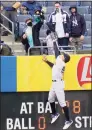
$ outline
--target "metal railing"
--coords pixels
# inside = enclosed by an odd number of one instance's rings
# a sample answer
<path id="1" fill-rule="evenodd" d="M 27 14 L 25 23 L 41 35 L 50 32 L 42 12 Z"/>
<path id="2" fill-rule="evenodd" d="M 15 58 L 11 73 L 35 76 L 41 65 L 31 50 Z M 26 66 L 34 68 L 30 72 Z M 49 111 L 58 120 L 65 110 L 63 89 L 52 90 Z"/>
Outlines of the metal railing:
<path id="1" fill-rule="evenodd" d="M 76 54 L 76 50 L 75 46 L 58 46 L 60 52 L 63 53 L 61 52 L 66 52 L 74 54 Z M 43 55 L 44 53 L 44 49 L 49 49 L 54 47 L 44 46 L 33 46 L 35 47 L 30 47 L 28 50 L 28 55 L 32 55 L 30 53 L 34 48 L 34 50 L 39 49 L 40 51 L 40 55 Z M 68 48 L 63 50 L 64 49 L 61 48 Z M 48 53 L 48 55 L 49 55 L 49 54 Z"/>
<path id="2" fill-rule="evenodd" d="M 13 44 L 15 40 L 13 39 L 15 39 L 14 28 L 14 23 L 8 18 L 3 14 L 1 12 L 1 16 L 5 19 L 12 24 L 12 31 L 8 29 L 5 25 L 0 23 L 1 26 L 5 29 L 11 34 L 12 34 L 13 42 L 12 40 Z"/>

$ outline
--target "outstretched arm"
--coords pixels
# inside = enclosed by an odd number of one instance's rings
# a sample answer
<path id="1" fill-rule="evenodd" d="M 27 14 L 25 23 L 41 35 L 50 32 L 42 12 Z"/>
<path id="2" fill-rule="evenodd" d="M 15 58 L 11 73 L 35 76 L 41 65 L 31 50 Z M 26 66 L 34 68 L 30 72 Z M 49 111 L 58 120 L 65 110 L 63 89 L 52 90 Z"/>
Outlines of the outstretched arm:
<path id="1" fill-rule="evenodd" d="M 51 62 L 47 60 L 48 61 L 44 61 L 52 68 L 54 64 Z"/>
<path id="2" fill-rule="evenodd" d="M 46 56 L 43 56 L 43 61 L 47 63 L 52 69 L 53 66 L 55 64 L 47 60 Z"/>
<path id="3" fill-rule="evenodd" d="M 54 45 L 55 57 L 56 59 L 60 54 L 60 52 L 57 46 L 57 43 L 55 42 L 52 44 Z"/>

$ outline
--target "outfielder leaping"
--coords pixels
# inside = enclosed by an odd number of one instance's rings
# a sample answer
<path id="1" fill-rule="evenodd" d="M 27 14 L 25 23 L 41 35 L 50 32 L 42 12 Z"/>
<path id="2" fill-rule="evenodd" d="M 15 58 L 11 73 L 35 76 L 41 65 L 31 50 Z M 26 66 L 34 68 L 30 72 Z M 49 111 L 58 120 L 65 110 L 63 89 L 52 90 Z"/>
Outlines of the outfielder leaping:
<path id="1" fill-rule="evenodd" d="M 58 118 L 60 115 L 60 114 L 56 112 L 55 103 L 55 98 L 57 97 L 59 103 L 62 108 L 63 108 L 65 116 L 66 119 L 65 124 L 63 128 L 63 130 L 68 129 L 73 122 L 74 121 L 70 120 L 69 114 L 69 110 L 66 104 L 65 98 L 64 87 L 63 75 L 65 70 L 65 63 L 69 62 L 70 61 L 70 57 L 66 52 L 65 54 L 64 51 L 62 55 L 60 55 L 60 51 L 59 51 L 56 43 L 55 41 L 54 46 L 56 60 L 55 64 L 54 64 L 47 60 L 46 56 L 43 56 L 43 61 L 45 61 L 51 68 L 52 66 L 52 86 L 49 93 L 48 100 L 51 106 L 52 112 L 51 118 L 52 116 L 51 124 L 55 122 Z"/>

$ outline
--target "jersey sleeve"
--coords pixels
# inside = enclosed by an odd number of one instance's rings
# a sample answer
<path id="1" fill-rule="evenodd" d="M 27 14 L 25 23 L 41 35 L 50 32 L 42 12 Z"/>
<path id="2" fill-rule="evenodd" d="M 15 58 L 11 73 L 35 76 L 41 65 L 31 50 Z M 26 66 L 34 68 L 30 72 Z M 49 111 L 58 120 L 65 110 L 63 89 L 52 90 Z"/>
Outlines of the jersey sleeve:
<path id="1" fill-rule="evenodd" d="M 52 68 L 54 64 L 55 63 L 49 62 L 51 61 L 46 61 L 47 64 Z"/>

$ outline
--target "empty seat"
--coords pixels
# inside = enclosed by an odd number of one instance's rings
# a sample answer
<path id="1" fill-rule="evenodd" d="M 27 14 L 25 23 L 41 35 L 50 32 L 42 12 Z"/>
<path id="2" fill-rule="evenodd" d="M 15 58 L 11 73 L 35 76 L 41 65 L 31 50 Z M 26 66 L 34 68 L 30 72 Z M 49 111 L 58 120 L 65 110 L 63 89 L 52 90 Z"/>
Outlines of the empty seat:
<path id="1" fill-rule="evenodd" d="M 45 4 L 47 6 L 54 6 L 55 2 L 51 1 L 46 1 Z"/>
<path id="2" fill-rule="evenodd" d="M 21 36 L 25 28 L 26 27 L 25 22 L 19 22 L 19 36 Z"/>
<path id="3" fill-rule="evenodd" d="M 84 17 L 86 21 L 91 21 L 91 14 L 84 14 Z"/>
<path id="4" fill-rule="evenodd" d="M 82 1 L 81 4 L 83 6 L 91 6 L 91 1 L 84 1 L 86 2 Z"/>
<path id="5" fill-rule="evenodd" d="M 45 3 L 46 2 L 42 1 L 37 2 L 42 6 L 46 5 L 45 4 Z"/>
<path id="6" fill-rule="evenodd" d="M 46 14 L 50 14 L 55 10 L 54 6 L 49 6 L 48 8 L 47 6 L 47 10 Z M 69 7 L 71 6 L 62 6 L 62 9 L 67 12 L 69 12 Z"/>
<path id="7" fill-rule="evenodd" d="M 77 1 L 73 2 L 75 1 L 65 2 L 66 1 L 62 2 L 62 6 L 68 6 L 77 5 L 75 6 L 80 5 L 80 2 L 75 2 Z"/>
<path id="8" fill-rule="evenodd" d="M 91 36 L 88 36 L 84 38 L 84 44 L 91 44 Z"/>
<path id="9" fill-rule="evenodd" d="M 31 18 L 31 15 L 17 15 L 17 18 L 18 22 L 24 22 L 29 18 Z"/>
<path id="10" fill-rule="evenodd" d="M 42 29 L 46 29 L 44 30 L 48 29 L 47 23 L 46 25 L 45 23 L 42 27 Z"/>
<path id="11" fill-rule="evenodd" d="M 85 15 L 83 14 L 88 14 L 89 12 L 89 7 L 87 6 L 88 7 L 84 7 L 80 6 L 82 7 L 78 7 L 78 11 L 79 13 Z"/>
<path id="12" fill-rule="evenodd" d="M 42 29 L 40 31 L 40 37 L 45 37 L 46 39 L 46 30 Z"/>
<path id="13" fill-rule="evenodd" d="M 70 13 L 69 8 L 71 7 L 69 6 L 62 6 L 62 9 L 68 13 Z"/>
<path id="14" fill-rule="evenodd" d="M 49 14 L 45 14 L 45 19 L 47 22 L 49 18 Z"/>
<path id="15" fill-rule="evenodd" d="M 87 35 L 90 36 L 91 36 L 92 32 L 92 29 L 87 29 Z"/>
<path id="16" fill-rule="evenodd" d="M 91 21 L 86 21 L 86 27 L 87 29 L 91 29 Z"/>
<path id="17" fill-rule="evenodd" d="M 54 10 L 54 6 L 49 6 L 48 8 L 47 6 L 47 10 L 46 14 L 51 14 Z"/>
<path id="18" fill-rule="evenodd" d="M 92 45 L 90 44 L 85 44 L 82 46 L 83 50 L 92 50 Z"/>

